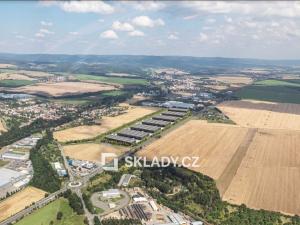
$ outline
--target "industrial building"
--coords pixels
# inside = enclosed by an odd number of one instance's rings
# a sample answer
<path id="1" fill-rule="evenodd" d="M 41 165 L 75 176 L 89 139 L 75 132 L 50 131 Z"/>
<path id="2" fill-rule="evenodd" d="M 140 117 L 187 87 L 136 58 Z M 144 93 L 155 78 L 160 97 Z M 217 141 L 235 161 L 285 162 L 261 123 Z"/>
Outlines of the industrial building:
<path id="1" fill-rule="evenodd" d="M 175 108 L 169 108 L 168 111 L 181 112 L 188 112 L 189 110 L 189 109 Z"/>
<path id="2" fill-rule="evenodd" d="M 157 115 L 159 116 L 155 116 L 151 119 L 160 120 L 171 122 L 175 122 L 178 118 L 178 117 L 171 116 Z"/>
<path id="3" fill-rule="evenodd" d="M 195 107 L 194 104 L 185 103 L 177 101 L 168 101 L 162 104 L 164 106 L 162 107 L 171 108 L 176 108 L 189 109 L 193 109 Z"/>
<path id="4" fill-rule="evenodd" d="M 18 182 L 25 178 L 28 174 L 20 172 L 5 168 L 0 168 L 0 178 L 1 176 L 0 183 L 0 189 L 8 186 L 12 186 L 13 184 Z"/>
<path id="5" fill-rule="evenodd" d="M 179 112 L 169 111 L 165 111 L 167 112 L 163 112 L 162 115 L 171 116 L 177 117 L 181 117 L 181 118 L 185 116 L 187 114 L 184 112 Z"/>
<path id="6" fill-rule="evenodd" d="M 140 140 L 148 136 L 150 134 L 143 131 L 132 130 L 132 129 L 127 128 L 122 130 L 117 133 L 120 137 L 121 136 L 132 138 L 138 139 Z"/>
<path id="7" fill-rule="evenodd" d="M 24 161 L 29 159 L 29 153 L 20 153 L 10 151 L 8 152 L 7 152 L 1 155 L 1 158 L 4 160 L 22 160 Z"/>
<path id="8" fill-rule="evenodd" d="M 158 208 L 156 204 L 152 199 L 149 203 L 149 204 L 153 210 L 154 211 L 158 211 Z"/>
<path id="9" fill-rule="evenodd" d="M 149 125 L 157 126 L 162 127 L 168 126 L 167 125 L 171 122 L 160 120 L 149 119 L 147 120 L 142 121 L 142 124 Z"/>
<path id="10" fill-rule="evenodd" d="M 107 135 L 106 138 L 109 140 L 120 142 L 128 144 L 133 144 L 137 142 L 137 140 L 136 139 L 127 137 L 121 136 L 114 134 L 109 134 L 111 135 Z"/>
<path id="11" fill-rule="evenodd" d="M 179 225 L 183 224 L 187 224 L 187 223 L 180 215 L 176 213 L 173 213 L 168 216 L 172 223 L 177 224 L 181 224 Z"/>
<path id="12" fill-rule="evenodd" d="M 134 126 L 130 127 L 132 130 L 136 130 L 141 131 L 153 133 L 161 129 L 160 127 L 151 125 L 139 124 L 135 124 L 137 125 L 132 125 Z"/>
<path id="13" fill-rule="evenodd" d="M 132 175 L 130 174 L 123 174 L 118 184 L 118 186 L 122 186 L 127 187 L 129 184 L 132 177 Z"/>

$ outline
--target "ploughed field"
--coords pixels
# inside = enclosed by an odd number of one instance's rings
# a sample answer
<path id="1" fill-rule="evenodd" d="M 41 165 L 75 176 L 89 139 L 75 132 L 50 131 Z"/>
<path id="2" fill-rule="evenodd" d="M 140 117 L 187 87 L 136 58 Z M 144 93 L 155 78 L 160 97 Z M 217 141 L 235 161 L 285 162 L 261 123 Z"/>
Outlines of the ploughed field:
<path id="1" fill-rule="evenodd" d="M 147 107 L 129 106 L 125 113 L 121 114 L 117 116 L 106 116 L 101 119 L 101 125 L 79 126 L 59 131 L 54 132 L 54 136 L 58 141 L 63 142 L 78 140 L 90 139 L 114 129 L 136 120 L 149 114 L 154 113 L 157 109 Z"/>
<path id="2" fill-rule="evenodd" d="M 86 93 L 91 93 L 95 92 L 106 91 L 115 90 L 116 88 L 115 86 L 106 84 L 97 84 L 82 82 L 59 82 L 55 83 L 41 83 L 14 88 L 12 88 L 5 91 L 10 91 L 15 93 L 19 93 L 34 94 L 44 96 L 50 96 L 54 97 L 67 96 L 78 95 Z"/>
<path id="3" fill-rule="evenodd" d="M 0 221 L 4 220 L 24 209 L 25 207 L 29 206 L 34 202 L 36 202 L 40 200 L 45 197 L 45 192 L 39 189 L 32 187 L 26 187 L 26 188 L 10 197 L 0 202 Z"/>
<path id="4" fill-rule="evenodd" d="M 244 100 L 240 101 L 232 101 L 224 102 L 217 107 L 232 120 L 236 123 L 242 126 L 249 127 L 263 128 L 276 129 L 283 129 L 300 130 L 300 104 L 280 103 L 259 101 L 249 100 Z"/>
<path id="5" fill-rule="evenodd" d="M 297 105 L 260 102 L 237 101 L 233 102 L 223 103 L 219 108 L 225 112 L 238 125 L 214 124 L 199 120 L 191 120 L 152 143 L 137 153 L 148 158 L 167 156 L 178 156 L 182 158 L 186 156 L 198 156 L 200 159 L 198 163 L 200 167 L 189 167 L 195 171 L 201 172 L 215 179 L 221 195 L 224 200 L 234 204 L 245 204 L 251 208 L 282 212 L 288 214 L 300 214 L 300 197 L 299 193 L 300 187 L 300 156 L 299 152 L 300 140 L 300 119 Z M 229 107 L 233 108 L 235 114 L 229 114 Z"/>

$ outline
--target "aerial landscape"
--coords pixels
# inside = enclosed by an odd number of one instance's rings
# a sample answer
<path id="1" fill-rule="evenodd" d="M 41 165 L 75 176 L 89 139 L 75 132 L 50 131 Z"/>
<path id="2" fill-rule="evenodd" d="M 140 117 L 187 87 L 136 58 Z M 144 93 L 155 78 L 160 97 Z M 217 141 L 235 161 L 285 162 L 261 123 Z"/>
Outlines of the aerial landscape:
<path id="1" fill-rule="evenodd" d="M 263 225 L 300 225 L 300 1 L 88 1 L 1 1 L 0 17 L 4 22 L 0 38 L 0 225 Z"/>

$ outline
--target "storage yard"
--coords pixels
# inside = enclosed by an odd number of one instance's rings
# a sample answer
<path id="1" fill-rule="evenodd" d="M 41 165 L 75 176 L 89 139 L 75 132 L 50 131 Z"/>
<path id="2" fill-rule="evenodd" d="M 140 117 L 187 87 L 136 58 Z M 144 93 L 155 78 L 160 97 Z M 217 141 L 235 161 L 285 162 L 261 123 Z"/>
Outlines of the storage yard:
<path id="1" fill-rule="evenodd" d="M 88 143 L 84 144 L 75 144 L 63 146 L 63 149 L 66 156 L 68 156 L 73 159 L 84 160 L 94 162 L 101 162 L 101 154 L 104 153 L 114 153 L 118 155 L 119 155 L 127 151 L 128 149 L 124 147 L 120 146 L 114 146 L 109 144 L 103 143 L 99 144 L 95 143 Z"/>
<path id="2" fill-rule="evenodd" d="M 1 202 L 0 203 L 0 213 L 1 211 L 0 217 L 0 221 L 1 221 L 20 211 L 25 208 L 25 207 L 30 205 L 34 202 L 38 201 L 44 197 L 46 193 L 46 192 L 43 191 L 39 189 L 32 187 L 28 187 Z"/>
<path id="3" fill-rule="evenodd" d="M 298 104 L 278 103 L 258 101 L 248 100 L 244 100 L 240 101 L 232 101 L 224 102 L 218 105 L 219 109 L 232 120 L 236 123 L 241 126 L 248 127 L 263 128 L 276 129 L 283 129 L 300 130 L 300 105 Z"/>
<path id="4" fill-rule="evenodd" d="M 146 107 L 132 106 L 127 106 L 128 108 L 125 113 L 121 114 L 117 116 L 106 116 L 101 119 L 101 125 L 84 126 L 80 126 L 59 131 L 55 132 L 54 136 L 57 140 L 61 142 L 65 142 L 75 140 L 82 140 L 92 138 L 105 133 L 113 129 L 115 129 L 126 124 L 145 116 L 149 114 L 153 113 L 159 109 L 155 108 Z"/>

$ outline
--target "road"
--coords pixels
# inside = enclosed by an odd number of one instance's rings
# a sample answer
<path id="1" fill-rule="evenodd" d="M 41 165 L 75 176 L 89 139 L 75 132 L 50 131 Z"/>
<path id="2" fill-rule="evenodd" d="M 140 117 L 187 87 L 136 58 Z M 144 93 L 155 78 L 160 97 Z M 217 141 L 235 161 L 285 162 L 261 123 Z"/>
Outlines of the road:
<path id="1" fill-rule="evenodd" d="M 40 208 L 46 205 L 55 199 L 61 194 L 65 192 L 68 189 L 65 187 L 56 192 L 51 194 L 47 197 L 38 201 L 33 205 L 21 211 L 7 219 L 1 222 L 0 221 L 0 225 L 7 225 L 16 221 L 20 219 L 34 211 L 35 209 Z"/>
<path id="2" fill-rule="evenodd" d="M 81 188 L 86 185 L 89 180 L 94 176 L 103 172 L 104 170 L 100 167 L 98 167 L 89 174 L 85 176 L 77 179 L 70 167 L 61 145 L 59 143 L 58 146 L 61 151 L 62 157 L 63 157 L 65 166 L 67 171 L 68 171 L 69 177 L 70 182 L 81 182 L 81 186 L 72 188 L 68 187 L 67 183 L 63 188 L 56 192 L 51 194 L 47 197 L 35 203 L 34 205 L 27 208 L 21 211 L 7 219 L 1 222 L 0 221 L 0 225 L 8 225 L 21 219 L 25 216 L 31 213 L 36 209 L 46 205 L 48 204 L 68 189 L 72 189 L 81 199 L 82 203 L 84 207 L 85 216 L 88 218 L 89 224 L 89 225 L 93 225 L 93 218 L 94 216 L 86 209 L 82 196 Z M 136 152 L 143 146 L 147 143 L 152 141 L 156 139 L 152 136 L 146 143 L 142 143 L 137 146 L 133 147 L 130 151 L 126 152 L 122 155 L 118 156 L 119 160 L 123 159 L 127 156 L 132 154 Z M 177 126 L 185 122 L 187 118 L 186 118 L 179 122 L 174 125 Z M 164 131 L 163 132 L 163 133 L 168 132 L 170 128 Z"/>

